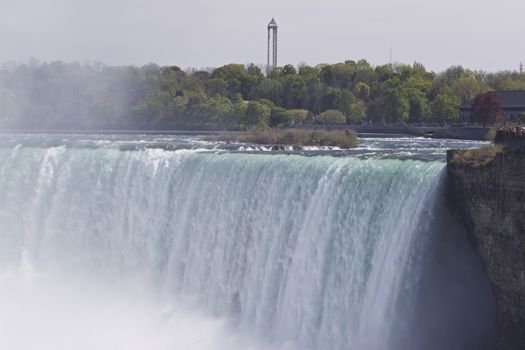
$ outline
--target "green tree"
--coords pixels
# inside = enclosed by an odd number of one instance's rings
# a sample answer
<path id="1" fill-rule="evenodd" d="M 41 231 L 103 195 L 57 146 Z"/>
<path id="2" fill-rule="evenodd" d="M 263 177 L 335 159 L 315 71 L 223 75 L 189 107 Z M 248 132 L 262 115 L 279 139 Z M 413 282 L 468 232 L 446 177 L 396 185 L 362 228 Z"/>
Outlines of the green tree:
<path id="1" fill-rule="evenodd" d="M 163 91 L 159 89 L 155 89 L 150 95 L 146 96 L 142 104 L 137 107 L 137 111 L 148 116 L 151 122 L 155 124 L 164 123 L 169 120 L 173 120 L 177 114 L 180 118 L 182 116 L 177 113 L 177 99 L 172 96 L 168 91 Z M 186 104 L 184 100 L 184 110 Z M 180 98 L 178 102 L 182 102 Z"/>
<path id="2" fill-rule="evenodd" d="M 289 64 L 288 64 L 284 66 L 280 72 L 281 76 L 295 75 L 297 74 L 297 70 L 296 69 L 293 65 Z"/>
<path id="3" fill-rule="evenodd" d="M 282 106 L 289 109 L 296 108 L 302 108 L 306 107 L 307 103 L 307 93 L 306 84 L 302 76 L 294 75 L 286 75 L 282 80 Z"/>
<path id="4" fill-rule="evenodd" d="M 347 115 L 350 113 L 351 105 L 355 102 L 355 98 L 351 91 L 346 89 L 342 89 L 341 92 L 337 108 L 339 110 L 344 114 Z"/>
<path id="5" fill-rule="evenodd" d="M 189 91 L 201 94 L 205 94 L 205 87 L 203 81 L 202 82 L 199 78 L 189 75 L 191 76 L 187 76 L 179 83 L 174 82 L 170 82 L 171 84 L 169 90 L 173 91 L 178 88 L 179 84 L 183 91 Z"/>
<path id="6" fill-rule="evenodd" d="M 232 102 L 226 97 L 218 96 L 207 100 L 201 107 L 200 111 L 202 120 L 202 124 L 206 125 L 215 126 L 229 126 L 229 120 L 233 110 Z"/>
<path id="7" fill-rule="evenodd" d="M 303 109 L 295 109 L 293 110 L 289 110 L 288 112 L 290 115 L 290 121 L 294 124 L 302 124 L 308 122 L 308 121 L 311 117 L 311 113 L 307 110 Z"/>
<path id="8" fill-rule="evenodd" d="M 261 98 L 256 101 L 266 106 L 271 110 L 273 108 L 277 106 L 270 100 Z"/>
<path id="9" fill-rule="evenodd" d="M 190 125 L 199 125 L 203 122 L 201 113 L 200 112 L 203 105 L 207 100 L 206 96 L 199 94 L 195 94 L 188 98 L 185 111 L 184 112 L 184 122 Z"/>
<path id="10" fill-rule="evenodd" d="M 260 79 L 262 79 L 264 76 L 261 69 L 253 63 L 250 63 L 246 68 L 246 73 L 249 75 L 255 76 Z"/>
<path id="11" fill-rule="evenodd" d="M 458 108 L 460 104 L 460 99 L 455 96 L 447 94 L 438 94 L 434 100 L 431 104 L 431 108 L 434 119 L 439 120 L 456 120 L 459 116 L 459 112 Z"/>
<path id="12" fill-rule="evenodd" d="M 252 63 L 246 66 L 246 74 L 241 74 L 239 78 L 240 82 L 240 91 L 245 100 L 250 100 L 258 98 L 256 92 L 257 87 L 261 82 L 265 78 L 260 68 Z"/>
<path id="13" fill-rule="evenodd" d="M 399 88 L 394 88 L 386 91 L 383 103 L 383 107 L 384 119 L 388 122 L 392 123 L 401 122 L 408 120 L 410 108 L 409 102 L 405 95 L 404 91 Z"/>
<path id="14" fill-rule="evenodd" d="M 333 73 L 332 66 L 327 64 L 322 64 L 317 66 L 317 68 L 319 72 L 320 81 L 324 84 L 328 86 L 335 86 L 335 78 Z"/>
<path id="15" fill-rule="evenodd" d="M 331 73 L 334 85 L 339 87 L 342 89 L 349 89 L 352 85 L 352 83 L 355 77 L 356 69 L 355 65 L 339 63 L 331 66 Z"/>
<path id="16" fill-rule="evenodd" d="M 248 103 L 245 113 L 244 123 L 247 127 L 254 126 L 266 126 L 269 124 L 269 120 L 271 109 L 270 107 L 260 102 L 253 101 Z"/>
<path id="17" fill-rule="evenodd" d="M 238 64 L 228 64 L 215 69 L 212 74 L 211 78 L 217 78 L 222 79 L 228 82 L 231 80 L 239 80 L 247 73 L 244 65 Z"/>
<path id="18" fill-rule="evenodd" d="M 410 75 L 402 77 L 404 87 L 410 89 L 415 89 L 420 91 L 426 94 L 430 89 L 435 76 L 435 74 L 431 72 L 427 72 L 425 67 L 419 63 L 414 63 L 410 71 Z"/>
<path id="19" fill-rule="evenodd" d="M 298 70 L 298 74 L 306 78 L 307 77 L 318 77 L 318 72 L 316 68 L 309 66 L 305 65 L 301 65 Z"/>
<path id="20" fill-rule="evenodd" d="M 389 64 L 378 66 L 375 69 L 375 73 L 376 73 L 379 80 L 379 81 L 383 82 L 393 78 L 395 74 L 393 66 L 394 65 Z"/>
<path id="21" fill-rule="evenodd" d="M 317 113 L 321 112 L 321 104 L 322 98 L 325 92 L 325 87 L 320 81 L 318 77 L 312 76 L 308 76 L 310 77 L 305 78 L 306 89 L 307 93 L 307 104 L 306 108 L 313 113 Z"/>
<path id="22" fill-rule="evenodd" d="M 491 89 L 496 90 L 525 90 L 525 73 L 519 74 L 521 73 L 507 71 L 503 71 L 486 75 L 485 79 L 486 83 Z"/>
<path id="23" fill-rule="evenodd" d="M 291 116 L 290 114 L 286 109 L 279 107 L 275 107 L 271 109 L 269 121 L 269 126 L 272 127 L 282 126 L 291 122 Z"/>
<path id="24" fill-rule="evenodd" d="M 214 70 L 211 77 L 221 79 L 227 82 L 229 91 L 232 95 L 240 91 L 241 83 L 243 79 L 246 74 L 246 70 L 244 65 L 238 64 L 228 64 Z"/>
<path id="25" fill-rule="evenodd" d="M 358 61 L 357 62 L 355 66 L 356 71 L 354 80 L 356 83 L 359 82 L 366 82 L 370 87 L 372 83 L 376 78 L 377 80 L 377 75 L 372 67 L 366 60 L 362 59 Z"/>
<path id="26" fill-rule="evenodd" d="M 337 110 L 327 110 L 319 115 L 319 120 L 324 124 L 343 124 L 346 122 L 346 118 L 342 112 Z"/>
<path id="27" fill-rule="evenodd" d="M 358 101 L 353 102 L 351 106 L 349 115 L 347 117 L 347 123 L 352 124 L 359 124 L 365 121 L 366 115 L 366 110 L 365 105 L 363 101 L 358 100 Z"/>
<path id="28" fill-rule="evenodd" d="M 406 95 L 409 102 L 409 121 L 414 122 L 420 122 L 427 121 L 431 118 L 432 114 L 428 100 L 423 92 L 413 88 L 406 90 Z"/>
<path id="29" fill-rule="evenodd" d="M 372 122 L 378 123 L 382 123 L 385 122 L 383 113 L 382 108 L 383 103 L 381 98 L 380 98 L 369 101 L 366 106 L 366 111 L 367 119 Z"/>
<path id="30" fill-rule="evenodd" d="M 207 81 L 206 80 L 205 87 L 206 93 L 209 97 L 220 96 L 226 96 L 228 93 L 228 83 L 224 80 L 219 78 L 215 78 Z"/>
<path id="31" fill-rule="evenodd" d="M 357 97 L 361 99 L 366 100 L 370 97 L 370 88 L 366 83 L 362 82 L 358 82 L 355 86 L 355 92 Z"/>
<path id="32" fill-rule="evenodd" d="M 246 116 L 247 104 L 241 101 L 233 104 L 232 108 L 232 112 L 229 121 L 229 128 L 234 129 L 239 129 L 246 128 L 246 125 L 244 123 L 245 119 L 246 121 Z"/>
<path id="33" fill-rule="evenodd" d="M 207 81 L 209 78 L 210 80 L 211 73 L 207 71 L 199 70 L 192 73 L 190 74 L 193 76 L 197 78 L 202 81 Z"/>
<path id="34" fill-rule="evenodd" d="M 282 67 L 272 67 L 267 75 L 267 78 L 272 79 L 279 79 L 281 76 Z"/>
<path id="35" fill-rule="evenodd" d="M 239 90 L 244 99 L 249 100 L 257 97 L 256 93 L 256 89 L 260 82 L 262 78 L 258 77 L 260 76 L 247 74 L 241 77 L 239 81 L 240 81 Z"/>
<path id="36" fill-rule="evenodd" d="M 231 100 L 233 101 L 231 102 L 235 104 L 242 103 L 243 103 L 244 99 L 243 99 L 241 94 L 239 93 L 238 93 L 234 95 Z"/>
<path id="37" fill-rule="evenodd" d="M 484 85 L 473 76 L 465 76 L 467 77 L 462 77 L 454 81 L 453 82 L 451 87 L 453 94 L 459 98 L 461 103 L 469 102 L 475 97 L 486 89 Z"/>
<path id="38" fill-rule="evenodd" d="M 283 90 L 282 83 L 277 79 L 267 78 L 263 79 L 257 88 L 257 97 L 267 99 L 271 101 L 275 104 L 279 105 L 281 100 L 282 94 L 282 88 Z"/>
<path id="39" fill-rule="evenodd" d="M 328 88 L 322 96 L 320 109 L 321 111 L 325 111 L 331 109 L 337 109 L 339 106 L 341 99 L 341 89 L 339 88 Z"/>

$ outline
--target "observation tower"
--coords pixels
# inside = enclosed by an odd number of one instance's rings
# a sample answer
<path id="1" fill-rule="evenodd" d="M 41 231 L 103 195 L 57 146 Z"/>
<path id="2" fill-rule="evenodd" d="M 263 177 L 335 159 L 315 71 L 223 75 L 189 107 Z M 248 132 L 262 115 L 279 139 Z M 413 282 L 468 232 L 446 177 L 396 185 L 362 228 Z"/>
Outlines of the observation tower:
<path id="1" fill-rule="evenodd" d="M 277 67 L 277 34 L 278 26 L 273 17 L 267 27 L 268 34 L 267 49 L 267 74 L 269 74 L 272 69 Z M 270 66 L 270 54 L 271 52 L 272 61 Z M 270 43 L 272 44 L 270 48 Z"/>

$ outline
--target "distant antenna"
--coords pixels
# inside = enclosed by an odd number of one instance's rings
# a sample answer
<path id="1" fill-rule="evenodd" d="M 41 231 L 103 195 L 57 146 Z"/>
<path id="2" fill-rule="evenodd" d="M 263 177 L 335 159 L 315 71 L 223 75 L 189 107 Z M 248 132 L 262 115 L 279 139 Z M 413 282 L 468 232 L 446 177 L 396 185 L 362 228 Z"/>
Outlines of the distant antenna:
<path id="1" fill-rule="evenodd" d="M 392 47 L 390 47 L 389 56 L 389 60 L 391 66 L 393 62 L 392 61 Z"/>
<path id="2" fill-rule="evenodd" d="M 520 63 L 520 74 L 523 74 L 524 65 L 522 60 Z"/>

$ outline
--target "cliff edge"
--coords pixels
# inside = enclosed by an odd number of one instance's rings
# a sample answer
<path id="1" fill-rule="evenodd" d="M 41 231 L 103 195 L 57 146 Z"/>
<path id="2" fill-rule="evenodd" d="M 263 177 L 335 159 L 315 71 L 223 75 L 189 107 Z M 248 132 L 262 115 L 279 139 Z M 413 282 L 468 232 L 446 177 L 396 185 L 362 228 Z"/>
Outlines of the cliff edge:
<path id="1" fill-rule="evenodd" d="M 525 350 L 525 135 L 500 130 L 496 136 L 496 145 L 476 150 L 456 150 L 448 151 L 447 158 L 448 185 L 447 200 L 452 213 L 466 226 L 468 238 L 483 260 L 491 283 L 497 306 L 496 350 Z"/>

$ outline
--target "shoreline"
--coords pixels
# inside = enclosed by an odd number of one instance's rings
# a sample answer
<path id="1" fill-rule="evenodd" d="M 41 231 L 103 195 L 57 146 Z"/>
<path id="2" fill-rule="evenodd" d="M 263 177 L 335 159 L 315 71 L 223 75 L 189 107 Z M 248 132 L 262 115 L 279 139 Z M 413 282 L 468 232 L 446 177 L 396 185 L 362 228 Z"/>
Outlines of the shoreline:
<path id="1" fill-rule="evenodd" d="M 393 125 L 321 125 L 293 126 L 289 129 L 312 129 L 322 131 L 333 131 L 350 129 L 356 132 L 359 137 L 378 135 L 389 135 L 403 137 L 424 137 L 438 139 L 455 139 L 481 141 L 491 141 L 494 128 L 490 127 L 485 128 L 472 126 L 472 127 L 465 126 L 457 127 L 451 126 L 445 127 L 427 126 Z M 242 133 L 245 131 L 211 130 L 158 129 L 149 130 L 135 129 L 37 129 L 0 129 L 0 134 L 46 134 L 109 135 L 113 134 L 120 135 L 215 135 L 227 133 L 232 134 Z"/>

